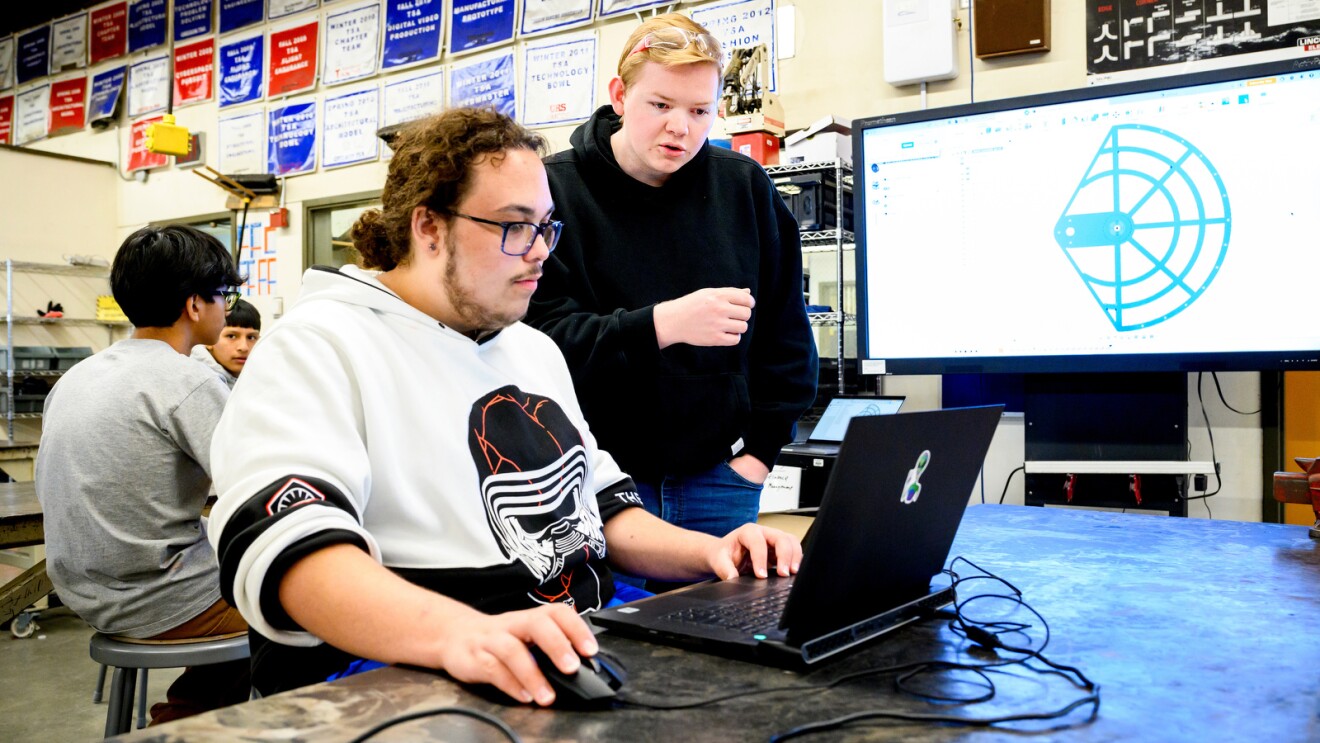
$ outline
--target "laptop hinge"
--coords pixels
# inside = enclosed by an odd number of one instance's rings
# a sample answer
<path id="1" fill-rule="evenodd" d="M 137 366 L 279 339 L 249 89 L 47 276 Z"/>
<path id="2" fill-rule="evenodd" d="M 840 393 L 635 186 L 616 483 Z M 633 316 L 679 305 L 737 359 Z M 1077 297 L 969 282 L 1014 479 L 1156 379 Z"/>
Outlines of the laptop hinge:
<path id="1" fill-rule="evenodd" d="M 844 651 L 858 646 L 906 624 L 925 616 L 930 612 L 953 603 L 956 597 L 952 586 L 933 589 L 931 593 L 882 614 L 869 618 L 802 643 L 799 649 L 803 663 L 813 664 Z"/>

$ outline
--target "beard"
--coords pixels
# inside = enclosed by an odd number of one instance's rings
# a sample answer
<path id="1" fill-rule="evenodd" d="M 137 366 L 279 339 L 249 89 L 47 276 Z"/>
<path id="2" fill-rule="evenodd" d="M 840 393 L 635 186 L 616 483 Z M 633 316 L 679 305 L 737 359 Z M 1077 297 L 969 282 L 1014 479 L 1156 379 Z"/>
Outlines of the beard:
<path id="1" fill-rule="evenodd" d="M 503 329 L 521 320 L 526 314 L 526 306 L 517 311 L 501 312 L 481 305 L 473 296 L 473 292 L 460 281 L 459 272 L 460 256 L 452 229 L 445 238 L 444 247 L 447 253 L 446 267 L 443 277 L 443 286 L 454 310 L 465 323 L 478 333 L 485 334 Z"/>

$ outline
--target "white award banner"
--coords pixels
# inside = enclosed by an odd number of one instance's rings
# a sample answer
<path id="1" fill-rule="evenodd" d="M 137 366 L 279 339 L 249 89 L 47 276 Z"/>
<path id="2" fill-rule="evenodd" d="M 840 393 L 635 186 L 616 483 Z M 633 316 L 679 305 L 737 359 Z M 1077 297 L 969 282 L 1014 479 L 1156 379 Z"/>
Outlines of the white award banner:
<path id="1" fill-rule="evenodd" d="M 752 47 L 762 43 L 766 44 L 770 71 L 769 91 L 777 91 L 777 52 L 775 42 L 775 0 L 734 0 L 736 1 L 701 6 L 690 11 L 691 18 L 712 33 L 721 43 L 723 50 L 722 67 L 727 70 L 733 49 Z"/>
<path id="2" fill-rule="evenodd" d="M 156 111 L 163 110 L 168 106 L 172 83 L 170 72 L 170 56 L 162 56 L 131 65 L 129 79 L 129 104 L 128 117 L 134 118 Z"/>
<path id="3" fill-rule="evenodd" d="M 13 87 L 15 83 L 15 57 L 16 39 L 12 36 L 0 38 L 0 90 L 6 90 Z"/>
<path id="4" fill-rule="evenodd" d="M 523 123 L 530 127 L 566 124 L 588 119 L 595 108 L 595 102 L 598 39 L 595 32 L 567 36 L 559 36 L 537 43 L 526 43 L 523 48 Z"/>
<path id="5" fill-rule="evenodd" d="M 40 86 L 19 92 L 15 98 L 14 129 L 14 144 L 19 146 L 42 139 L 47 136 L 49 112 L 49 85 Z"/>
<path id="6" fill-rule="evenodd" d="M 605 18 L 675 4 L 672 0 L 600 0 L 598 17 Z"/>
<path id="7" fill-rule="evenodd" d="M 518 33 L 523 36 L 554 31 L 558 31 L 590 23 L 592 19 L 593 7 L 593 0 L 523 0 Z"/>
<path id="8" fill-rule="evenodd" d="M 332 95 L 327 94 L 324 103 L 322 168 L 327 169 L 379 159 L 379 140 L 376 134 L 379 126 L 380 91 L 376 85 L 365 89 Z"/>
<path id="9" fill-rule="evenodd" d="M 444 106 L 444 71 L 438 70 L 431 73 L 397 81 L 387 81 L 384 87 L 384 109 L 382 126 L 392 126 L 440 112 Z"/>
<path id="10" fill-rule="evenodd" d="M 49 66 L 52 75 L 68 68 L 82 68 L 86 66 L 87 54 L 87 25 L 88 17 L 86 13 L 77 15 L 56 21 L 52 24 L 51 55 Z"/>
<path id="11" fill-rule="evenodd" d="M 221 118 L 218 122 L 219 156 L 219 171 L 225 175 L 265 172 L 265 112 L 263 108 L 257 108 L 243 114 L 227 118 Z"/>
<path id="12" fill-rule="evenodd" d="M 267 20 L 274 20 L 299 12 L 317 7 L 319 0 L 268 0 Z"/>
<path id="13" fill-rule="evenodd" d="M 325 51 L 322 72 L 322 84 L 333 85 L 376 74 L 380 44 L 380 7 L 377 3 L 340 11 L 326 13 L 325 32 Z"/>

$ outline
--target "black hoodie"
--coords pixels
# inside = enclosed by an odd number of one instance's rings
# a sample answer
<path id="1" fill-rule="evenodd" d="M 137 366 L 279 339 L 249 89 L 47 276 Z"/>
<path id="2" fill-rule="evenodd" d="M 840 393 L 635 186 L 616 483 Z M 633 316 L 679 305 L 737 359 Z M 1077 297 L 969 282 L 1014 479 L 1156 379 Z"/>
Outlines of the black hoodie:
<path id="1" fill-rule="evenodd" d="M 548 158 L 546 165 L 557 217 L 566 223 L 557 248 L 547 261 L 526 321 L 553 337 L 566 356 L 584 413 L 599 443 L 633 476 L 645 479 L 702 472 L 731 457 L 740 438 L 747 452 L 772 467 L 782 445 L 790 442 L 794 423 L 815 399 L 817 356 L 802 297 L 802 260 L 797 224 L 761 166 L 747 157 L 706 144 L 659 188 L 627 176 L 614 158 L 609 136 L 620 127 L 619 117 L 606 105 L 571 135 L 571 149 Z M 679 343 L 660 351 L 653 322 L 653 305 L 708 287 L 749 288 L 756 299 L 748 331 L 736 347 L 700 347 Z"/>

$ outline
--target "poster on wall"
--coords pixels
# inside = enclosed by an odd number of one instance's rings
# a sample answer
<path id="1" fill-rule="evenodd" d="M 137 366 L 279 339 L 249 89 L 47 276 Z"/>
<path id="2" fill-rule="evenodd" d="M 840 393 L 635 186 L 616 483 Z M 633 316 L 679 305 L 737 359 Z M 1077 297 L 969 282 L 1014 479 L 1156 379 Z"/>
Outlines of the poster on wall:
<path id="1" fill-rule="evenodd" d="M 325 60 L 322 75 L 322 82 L 326 85 L 335 85 L 375 74 L 380 46 L 380 8 L 378 3 L 327 13 L 326 18 Z"/>
<path id="2" fill-rule="evenodd" d="M 317 155 L 317 114 L 315 101 L 306 101 L 272 108 L 268 112 L 266 163 L 265 172 L 283 176 L 290 176 L 312 172 L 316 169 Z"/>
<path id="3" fill-rule="evenodd" d="M 379 124 L 380 92 L 378 87 L 374 85 L 366 89 L 327 96 L 324 105 L 322 167 L 328 169 L 377 160 L 379 156 L 379 139 L 376 135 Z"/>
<path id="4" fill-rule="evenodd" d="M 690 13 L 692 19 L 708 29 L 721 43 L 723 51 L 722 67 L 727 70 L 734 49 L 754 47 L 762 43 L 766 45 L 770 71 L 769 91 L 777 91 L 777 53 L 775 41 L 775 0 L 738 0 L 730 2 L 707 5 L 693 9 Z"/>
<path id="5" fill-rule="evenodd" d="M 46 136 L 49 113 L 49 100 L 48 85 L 44 84 L 18 93 L 15 97 L 15 108 L 14 143 L 21 146 L 41 139 Z"/>
<path id="6" fill-rule="evenodd" d="M 213 37 L 201 40 L 174 46 L 174 71 L 173 75 L 174 95 L 174 106 L 180 106 L 212 100 L 215 72 L 215 42 Z"/>
<path id="7" fill-rule="evenodd" d="M 146 145 L 146 133 L 148 127 L 163 120 L 162 115 L 136 121 L 131 124 L 129 136 L 130 140 L 127 171 L 132 172 L 167 166 L 168 156 L 162 153 L 151 152 Z"/>
<path id="8" fill-rule="evenodd" d="M 590 23 L 593 16 L 593 0 L 523 0 L 519 28 L 519 34 L 524 36 L 546 32 L 563 30 Z"/>
<path id="9" fill-rule="evenodd" d="M 167 42 L 167 0 L 130 0 L 128 27 L 128 48 L 129 54 L 163 45 Z"/>
<path id="10" fill-rule="evenodd" d="M 439 59 L 442 36 L 441 16 L 443 8 L 442 0 L 386 0 L 383 46 L 381 57 L 381 66 L 383 70 L 397 69 Z"/>
<path id="11" fill-rule="evenodd" d="M 169 56 L 160 56 L 131 65 L 129 76 L 128 116 L 132 118 L 164 109 L 168 106 L 171 81 L 169 72 L 170 60 Z"/>
<path id="12" fill-rule="evenodd" d="M 449 49 L 451 54 L 468 53 L 513 41 L 515 17 L 515 0 L 454 0 L 448 15 L 448 27 Z"/>
<path id="13" fill-rule="evenodd" d="M 600 18 L 606 18 L 617 15 L 634 13 L 640 11 L 674 4 L 669 0 L 600 0 L 599 10 L 598 14 Z"/>
<path id="14" fill-rule="evenodd" d="M 49 64 L 49 25 L 44 25 L 19 35 L 17 45 L 17 83 L 21 85 L 48 75 Z"/>
<path id="15" fill-rule="evenodd" d="M 268 5 L 267 16 L 268 20 L 276 20 L 300 12 L 318 7 L 318 0 L 268 0 Z"/>
<path id="16" fill-rule="evenodd" d="M 78 77 L 52 82 L 50 90 L 50 99 L 49 103 L 50 115 L 49 134 L 54 135 L 70 131 L 80 131 L 84 128 L 86 119 L 86 91 L 87 81 L 85 75 L 79 74 Z"/>
<path id="17" fill-rule="evenodd" d="M 295 26 L 271 30 L 270 34 L 268 74 L 268 97 L 272 98 L 312 88 L 316 81 L 317 59 L 319 40 L 319 19 L 313 19 Z"/>
<path id="18" fill-rule="evenodd" d="M 219 6 L 219 25 L 221 34 L 245 28 L 251 25 L 261 23 L 264 17 L 264 0 L 218 0 Z"/>
<path id="19" fill-rule="evenodd" d="M 390 126 L 407 122 L 438 112 L 443 108 L 443 71 L 438 71 L 406 79 L 387 82 L 384 87 L 382 126 Z"/>
<path id="20" fill-rule="evenodd" d="M 0 96 L 0 144 L 13 144 L 13 128 L 14 96 L 10 95 L 8 96 Z"/>
<path id="21" fill-rule="evenodd" d="M 213 20 L 213 0 L 174 0 L 173 9 L 173 41 L 178 42 L 210 34 L 212 30 Z"/>
<path id="22" fill-rule="evenodd" d="M 121 66 L 96 73 L 93 77 L 88 105 L 88 122 L 95 127 L 98 123 L 115 117 L 126 79 L 127 66 Z"/>
<path id="23" fill-rule="evenodd" d="M 74 16 L 56 21 L 52 26 L 52 46 L 50 66 L 50 73 L 55 74 L 64 70 L 82 68 L 86 66 L 87 54 L 87 25 L 88 17 L 85 12 Z"/>
<path id="24" fill-rule="evenodd" d="M 219 104 L 221 108 L 259 100 L 264 97 L 264 60 L 264 33 L 222 44 L 219 50 Z"/>
<path id="25" fill-rule="evenodd" d="M 127 34 L 128 12 L 126 2 L 117 2 L 91 10 L 90 16 L 89 49 L 90 64 L 94 65 L 102 61 L 123 56 L 127 50 Z"/>
<path id="26" fill-rule="evenodd" d="M 1244 0 L 1229 3 L 1222 0 L 1183 0 L 1153 3 L 1148 0 L 1088 0 L 1086 7 L 1086 39 L 1088 84 L 1100 84 L 1168 75 L 1167 65 L 1179 64 L 1179 73 L 1236 65 L 1244 65 L 1320 54 L 1320 3 L 1315 0 Z"/>
<path id="27" fill-rule="evenodd" d="M 16 41 L 14 37 L 0 37 L 0 90 L 7 90 L 15 86 L 15 55 Z"/>
<path id="28" fill-rule="evenodd" d="M 265 173 L 265 111 L 258 109 L 240 115 L 219 119 L 217 127 L 218 135 L 219 171 L 225 174 Z"/>
<path id="29" fill-rule="evenodd" d="M 499 112 L 512 118 L 517 119 L 515 62 L 512 50 L 453 65 L 449 71 L 449 102 L 452 107 L 470 106 L 475 107 L 492 107 Z"/>
<path id="30" fill-rule="evenodd" d="M 569 36 L 559 36 L 537 43 L 524 44 L 522 85 L 523 123 L 531 127 L 564 124 L 587 120 L 594 110 L 597 70 L 597 35 L 593 32 Z"/>

